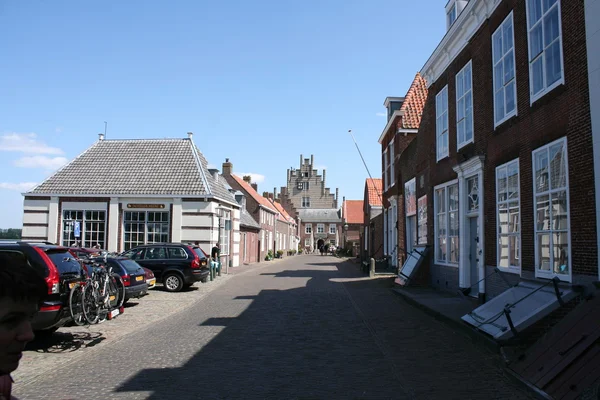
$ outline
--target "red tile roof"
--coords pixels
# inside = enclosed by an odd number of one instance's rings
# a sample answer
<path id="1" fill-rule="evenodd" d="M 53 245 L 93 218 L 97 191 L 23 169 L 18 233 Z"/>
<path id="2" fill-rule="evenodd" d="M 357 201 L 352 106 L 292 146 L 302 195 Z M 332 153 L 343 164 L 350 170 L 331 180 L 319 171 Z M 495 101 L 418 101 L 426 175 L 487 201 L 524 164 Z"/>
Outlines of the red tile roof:
<path id="1" fill-rule="evenodd" d="M 372 178 L 367 178 L 366 182 L 368 202 L 369 206 L 382 206 L 382 179 L 377 178 L 371 179 Z"/>
<path id="2" fill-rule="evenodd" d="M 407 93 L 404 101 L 400 109 L 401 112 L 403 112 L 401 120 L 398 124 L 398 128 L 403 129 L 418 129 L 420 124 L 422 112 L 427 98 L 428 91 L 425 79 L 418 73 L 417 73 L 410 88 Z"/>
<path id="3" fill-rule="evenodd" d="M 238 176 L 233 174 L 231 175 L 242 188 L 256 201 L 261 205 L 269 210 L 274 213 L 277 213 L 276 209 L 273 206 L 268 199 L 258 194 L 251 185 Z"/>
<path id="4" fill-rule="evenodd" d="M 364 220 L 364 200 L 345 200 L 343 206 L 343 214 L 345 219 L 348 224 L 363 224 Z"/>
<path id="5" fill-rule="evenodd" d="M 276 209 L 279 213 L 281 217 L 281 219 L 294 223 L 295 221 L 287 212 L 280 203 L 269 199 L 269 201 Z"/>

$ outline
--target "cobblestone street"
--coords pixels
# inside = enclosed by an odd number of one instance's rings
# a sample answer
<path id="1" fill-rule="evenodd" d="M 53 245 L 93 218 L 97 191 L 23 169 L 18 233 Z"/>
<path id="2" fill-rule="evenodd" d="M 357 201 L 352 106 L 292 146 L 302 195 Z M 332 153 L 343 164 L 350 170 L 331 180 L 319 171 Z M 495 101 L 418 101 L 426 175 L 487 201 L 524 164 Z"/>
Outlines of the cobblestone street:
<path id="1" fill-rule="evenodd" d="M 389 279 L 368 280 L 361 276 L 356 265 L 328 256 L 303 255 L 241 268 L 205 295 L 190 299 L 196 303 L 154 323 L 131 329 L 120 340 L 106 341 L 86 350 L 85 354 L 33 378 L 20 380 L 17 374 L 14 395 L 21 399 L 353 399 L 524 399 L 530 396 L 505 376 L 498 366 L 495 355 L 475 346 L 465 337 L 408 304 L 391 292 Z M 154 293 L 135 307 L 142 309 Z M 164 313 L 173 309 L 166 304 Z M 181 293 L 164 293 L 178 297 Z"/>

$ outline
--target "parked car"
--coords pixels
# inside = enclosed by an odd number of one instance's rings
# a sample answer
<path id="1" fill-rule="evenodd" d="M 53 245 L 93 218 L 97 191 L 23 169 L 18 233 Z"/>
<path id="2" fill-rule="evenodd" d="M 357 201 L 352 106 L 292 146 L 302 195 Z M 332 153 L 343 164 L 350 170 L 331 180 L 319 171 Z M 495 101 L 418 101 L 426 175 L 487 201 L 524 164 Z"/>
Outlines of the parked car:
<path id="1" fill-rule="evenodd" d="M 48 289 L 48 296 L 42 300 L 39 311 L 32 320 L 32 326 L 38 335 L 52 333 L 72 320 L 69 309 L 69 299 L 70 289 L 84 278 L 83 271 L 81 265 L 72 255 L 66 247 L 45 243 L 39 243 L 16 241 L 2 241 L 0 245 L 0 252 L 10 252 L 14 254 L 22 254 L 28 261 L 30 265 L 38 270 L 45 278 Z"/>
<path id="2" fill-rule="evenodd" d="M 156 279 L 154 273 L 149 269 L 145 267 L 141 267 L 143 268 L 145 272 L 146 282 L 148 285 L 148 289 L 151 289 L 155 287 L 156 283 Z"/>
<path id="3" fill-rule="evenodd" d="M 122 253 L 121 256 L 129 258 L 137 262 L 142 266 L 152 270 L 158 282 L 162 283 L 167 291 L 176 292 L 199 281 L 205 282 L 208 280 L 209 272 L 206 255 L 198 246 L 189 245 L 178 243 L 159 243 L 139 246 Z"/>
<path id="4" fill-rule="evenodd" d="M 69 247 L 69 252 L 78 258 L 82 259 L 83 258 L 88 258 L 100 255 L 104 250 L 94 248 L 72 247 Z"/>
<path id="5" fill-rule="evenodd" d="M 125 302 L 133 298 L 139 298 L 145 296 L 148 292 L 148 285 L 146 281 L 146 274 L 143 268 L 135 261 L 125 257 L 103 257 L 99 258 L 90 258 L 91 261 L 108 266 L 112 267 L 112 272 L 119 274 L 123 280 L 125 288 Z"/>

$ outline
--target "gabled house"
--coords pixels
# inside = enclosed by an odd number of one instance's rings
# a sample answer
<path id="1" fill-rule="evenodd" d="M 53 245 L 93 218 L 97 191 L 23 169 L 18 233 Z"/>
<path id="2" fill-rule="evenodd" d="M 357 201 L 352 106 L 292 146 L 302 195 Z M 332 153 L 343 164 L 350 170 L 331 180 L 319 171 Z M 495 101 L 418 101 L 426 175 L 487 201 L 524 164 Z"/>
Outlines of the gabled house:
<path id="1" fill-rule="evenodd" d="M 188 139 L 169 139 L 105 140 L 104 135 L 99 135 L 99 140 L 77 157 L 36 187 L 24 194 L 23 240 L 47 241 L 67 246 L 77 245 L 91 247 L 96 245 L 113 252 L 120 252 L 139 245 L 161 242 L 185 242 L 198 243 L 207 254 L 218 240 L 222 245 L 222 254 L 227 265 L 236 266 L 240 263 L 232 222 L 240 217 L 240 206 L 226 186 L 216 170 L 210 170 L 206 159 L 194 143 L 192 134 L 188 132 Z"/>
<path id="2" fill-rule="evenodd" d="M 360 252 L 362 261 L 367 261 L 371 258 L 379 259 L 383 257 L 383 248 L 384 244 L 383 237 L 383 211 L 382 188 L 382 180 L 377 178 L 367 178 L 365 184 L 363 207 L 363 223 L 361 235 L 361 247 Z"/>
<path id="3" fill-rule="evenodd" d="M 246 196 L 240 191 L 235 191 L 234 195 L 241 207 L 240 212 L 239 230 L 240 238 L 239 243 L 240 241 L 240 264 L 249 265 L 260 261 L 260 239 L 261 225 L 256 221 L 254 219 L 246 209 Z"/>
<path id="4" fill-rule="evenodd" d="M 276 236 L 276 250 L 282 250 L 285 256 L 288 250 L 298 250 L 297 223 L 282 206 L 276 196 L 276 192 L 275 188 L 273 194 L 269 193 L 267 195 L 270 202 L 277 211 Z"/>
<path id="5" fill-rule="evenodd" d="M 384 105 L 387 110 L 388 121 L 381 134 L 379 141 L 382 151 L 383 225 L 383 253 L 388 259 L 392 267 L 397 267 L 402 264 L 416 242 L 417 227 L 416 220 L 416 208 L 412 207 L 414 201 L 407 201 L 404 188 L 399 182 L 404 182 L 397 166 L 397 161 L 408 146 L 416 137 L 420 123 L 423 109 L 427 96 L 427 85 L 420 73 L 417 73 L 408 91 L 404 97 L 389 97 L 385 99 Z M 409 207 L 406 211 L 407 218 L 398 218 L 405 206 Z"/>
<path id="6" fill-rule="evenodd" d="M 259 250 L 259 259 L 264 260 L 270 250 L 274 255 L 275 251 L 275 228 L 277 211 L 267 199 L 260 195 L 257 191 L 258 188 L 256 183 L 252 183 L 250 176 L 244 177 L 239 177 L 233 173 L 233 165 L 227 158 L 222 165 L 222 175 L 233 189 L 242 192 L 246 199 L 245 202 L 247 211 L 261 227 L 258 246 Z"/>
<path id="7" fill-rule="evenodd" d="M 363 230 L 364 222 L 364 200 L 346 200 L 344 199 L 342 207 L 343 238 L 342 243 L 343 248 L 349 251 L 352 256 L 355 257 L 360 253 L 360 237 Z"/>

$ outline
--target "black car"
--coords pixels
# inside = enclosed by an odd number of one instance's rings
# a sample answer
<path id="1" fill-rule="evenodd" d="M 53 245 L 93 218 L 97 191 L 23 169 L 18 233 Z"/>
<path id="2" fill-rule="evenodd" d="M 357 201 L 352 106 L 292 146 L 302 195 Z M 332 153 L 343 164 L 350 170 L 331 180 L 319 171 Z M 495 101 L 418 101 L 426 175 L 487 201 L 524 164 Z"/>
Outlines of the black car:
<path id="1" fill-rule="evenodd" d="M 48 334 L 70 322 L 72 318 L 69 309 L 69 299 L 70 289 L 84 278 L 84 274 L 81 265 L 65 247 L 44 243 L 38 243 L 15 241 L 2 241 L 0 245 L 0 252 L 11 254 L 16 257 L 25 257 L 30 265 L 39 271 L 45 279 L 48 289 L 48 296 L 42 300 L 39 311 L 32 320 L 32 326 L 37 334 Z"/>
<path id="2" fill-rule="evenodd" d="M 203 251 L 197 246 L 181 244 L 182 243 L 159 243 L 135 247 L 121 254 L 121 256 L 126 257 L 135 261 L 143 267 L 152 270 L 158 282 L 162 283 L 167 291 L 174 292 L 180 291 L 184 286 L 190 286 L 199 281 L 206 282 L 209 276 L 208 261 Z"/>
<path id="3" fill-rule="evenodd" d="M 97 258 L 89 258 L 90 261 L 105 265 L 112 267 L 112 272 L 120 275 L 123 280 L 125 288 L 125 302 L 132 298 L 140 298 L 148 293 L 148 285 L 146 281 L 146 277 L 145 270 L 135 261 L 125 257 L 109 257 L 105 258 L 99 257 Z"/>

